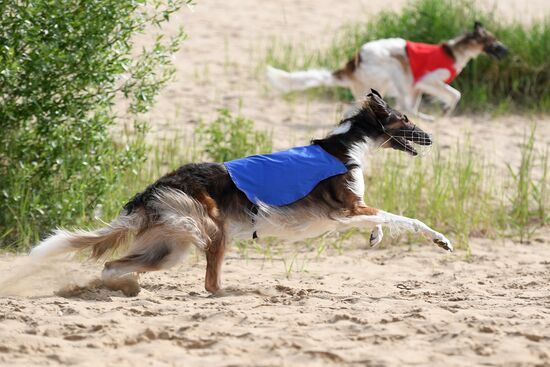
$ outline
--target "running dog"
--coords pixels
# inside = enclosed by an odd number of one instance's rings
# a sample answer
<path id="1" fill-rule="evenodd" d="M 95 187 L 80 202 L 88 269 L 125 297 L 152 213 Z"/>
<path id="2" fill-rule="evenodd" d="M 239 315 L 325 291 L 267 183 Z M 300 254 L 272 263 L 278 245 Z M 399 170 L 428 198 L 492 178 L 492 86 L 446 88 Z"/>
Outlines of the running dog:
<path id="1" fill-rule="evenodd" d="M 139 273 L 165 269 L 178 264 L 190 246 L 194 245 L 206 254 L 206 266 L 205 289 L 212 293 L 220 292 L 222 263 L 226 246 L 231 240 L 271 236 L 293 241 L 318 236 L 325 232 L 357 228 L 373 228 L 370 241 L 375 246 L 382 238 L 381 226 L 391 226 L 398 229 L 419 232 L 448 252 L 454 249 L 445 236 L 418 220 L 392 214 L 364 204 L 365 183 L 362 171 L 364 154 L 379 148 L 391 148 L 417 155 L 414 144 L 432 145 L 430 136 L 408 120 L 406 116 L 392 109 L 374 89 L 360 103 L 354 113 L 345 119 L 325 138 L 312 141 L 310 145 L 291 149 L 287 151 L 255 156 L 223 163 L 197 163 L 187 164 L 162 177 L 128 202 L 118 217 L 105 227 L 94 231 L 68 231 L 59 229 L 33 249 L 29 255 L 36 258 L 44 258 L 77 250 L 90 249 L 92 258 L 99 258 L 124 244 L 128 245 L 124 257 L 105 263 L 102 275 L 105 284 L 133 273 Z"/>
<path id="2" fill-rule="evenodd" d="M 293 72 L 287 72 L 268 66 L 267 75 L 273 86 L 284 92 L 306 89 L 319 86 L 343 86 L 351 89 L 355 99 L 359 99 L 370 88 L 376 88 L 381 94 L 396 98 L 396 107 L 401 110 L 427 120 L 434 120 L 431 116 L 418 112 L 422 94 L 427 94 L 443 101 L 445 114 L 449 115 L 454 109 L 462 94 L 448 84 L 460 73 L 469 61 L 484 52 L 499 60 L 507 55 L 507 48 L 478 22 L 476 22 L 473 31 L 451 40 L 435 45 L 411 42 L 400 38 L 381 39 L 364 44 L 356 55 L 340 69 L 333 72 L 326 70 L 313 70 Z"/>

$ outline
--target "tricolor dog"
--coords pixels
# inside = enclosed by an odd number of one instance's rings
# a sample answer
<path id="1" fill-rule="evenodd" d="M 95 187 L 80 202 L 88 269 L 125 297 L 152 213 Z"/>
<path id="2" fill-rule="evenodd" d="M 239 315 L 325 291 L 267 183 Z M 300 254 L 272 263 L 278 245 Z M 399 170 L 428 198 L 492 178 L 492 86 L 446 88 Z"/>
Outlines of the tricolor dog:
<path id="1" fill-rule="evenodd" d="M 362 171 L 364 154 L 379 148 L 392 148 L 416 155 L 415 144 L 432 145 L 430 136 L 408 120 L 407 116 L 391 108 L 376 91 L 372 91 L 359 104 L 357 110 L 346 118 L 325 138 L 312 141 L 310 145 L 270 154 L 253 156 L 224 163 L 199 163 L 187 164 L 162 177 L 128 202 L 119 217 L 103 228 L 93 231 L 74 231 L 58 230 L 31 251 L 31 256 L 41 258 L 89 248 L 94 258 L 98 258 L 125 244 L 129 245 L 121 258 L 105 263 L 102 278 L 107 284 L 131 273 L 139 273 L 165 269 L 178 264 L 191 245 L 205 252 L 207 264 L 206 268 L 205 289 L 212 293 L 219 292 L 221 285 L 220 274 L 226 246 L 233 239 L 275 237 L 292 241 L 318 236 L 328 231 L 344 230 L 355 227 L 372 229 L 371 246 L 379 243 L 382 238 L 381 226 L 391 226 L 403 230 L 419 232 L 445 250 L 452 251 L 452 245 L 444 235 L 432 229 L 421 221 L 389 213 L 367 205 L 364 201 L 365 184 Z"/>
<path id="2" fill-rule="evenodd" d="M 350 88 L 355 98 L 359 99 L 370 87 L 380 91 L 381 95 L 396 98 L 396 107 L 402 111 L 430 120 L 430 116 L 418 112 L 422 94 L 430 95 L 444 102 L 446 114 L 451 114 L 462 94 L 448 84 L 460 73 L 469 61 L 484 52 L 498 59 L 505 57 L 508 49 L 478 22 L 476 22 L 473 31 L 437 45 L 411 42 L 400 38 L 381 39 L 364 44 L 356 55 L 342 68 L 333 72 L 321 69 L 292 72 L 288 72 L 268 66 L 268 78 L 277 89 L 286 92 L 320 86 L 341 86 Z"/>

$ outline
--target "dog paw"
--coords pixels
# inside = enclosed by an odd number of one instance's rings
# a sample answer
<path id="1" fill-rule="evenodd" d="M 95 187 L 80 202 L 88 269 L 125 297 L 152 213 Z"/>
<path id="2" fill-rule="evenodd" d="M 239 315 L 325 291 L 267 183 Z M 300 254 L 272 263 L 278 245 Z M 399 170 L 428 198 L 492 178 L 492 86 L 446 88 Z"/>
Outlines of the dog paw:
<path id="1" fill-rule="evenodd" d="M 441 248 L 450 252 L 454 251 L 453 250 L 453 247 L 449 240 L 443 235 L 438 233 L 433 239 L 432 239 L 435 244 Z"/>
<path id="2" fill-rule="evenodd" d="M 140 292 L 140 286 L 138 282 L 138 277 L 130 274 L 125 276 L 103 280 L 104 285 L 111 290 L 117 290 L 122 292 L 125 296 L 129 297 L 133 297 L 137 296 Z"/>
<path id="3" fill-rule="evenodd" d="M 382 241 L 383 237 L 383 233 L 382 226 L 378 225 L 373 228 L 373 229 L 370 235 L 369 243 L 371 247 L 373 247 L 377 245 Z"/>

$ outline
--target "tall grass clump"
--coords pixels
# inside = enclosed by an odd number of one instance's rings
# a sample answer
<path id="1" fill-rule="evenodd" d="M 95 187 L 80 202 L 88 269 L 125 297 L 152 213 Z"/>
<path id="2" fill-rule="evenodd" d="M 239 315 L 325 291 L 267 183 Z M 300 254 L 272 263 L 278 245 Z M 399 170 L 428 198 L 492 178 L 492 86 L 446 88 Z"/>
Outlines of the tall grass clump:
<path id="1" fill-rule="evenodd" d="M 550 208 L 550 197 L 548 191 L 550 185 L 548 181 L 548 149 L 541 154 L 537 154 L 535 147 L 535 128 L 532 128 L 529 134 L 525 136 L 524 141 L 521 146 L 521 161 L 518 168 L 514 169 L 510 164 L 506 164 L 512 181 L 511 184 L 509 199 L 511 208 L 510 219 L 510 227 L 514 231 L 521 242 L 527 241 L 531 236 L 536 228 L 530 224 L 536 223 L 545 224 L 550 220 L 548 212 Z M 541 172 L 538 178 L 535 176 L 534 171 L 538 164 Z"/>
<path id="2" fill-rule="evenodd" d="M 334 70 L 352 57 L 362 44 L 376 39 L 398 37 L 418 42 L 435 43 L 450 39 L 472 30 L 474 21 L 478 20 L 510 49 L 509 56 L 499 63 L 488 56 L 482 56 L 472 61 L 452 83 L 463 94 L 459 108 L 475 110 L 486 109 L 489 104 L 495 108 L 515 108 L 546 111 L 550 110 L 550 15 L 544 19 L 535 21 L 527 25 L 517 22 L 506 22 L 493 13 L 482 11 L 476 7 L 475 2 L 470 0 L 415 0 L 399 11 L 383 11 L 364 23 L 352 24 L 343 27 L 335 36 L 330 46 L 323 50 L 313 50 L 304 45 L 290 45 L 275 39 L 268 48 L 265 62 L 286 70 L 295 70 L 320 66 Z M 344 98 L 351 98 L 351 94 L 340 89 L 336 91 L 337 95 Z"/>
<path id="3" fill-rule="evenodd" d="M 143 135 L 145 128 L 138 116 L 150 107 L 156 94 L 172 75 L 171 59 L 184 37 L 183 31 L 171 39 L 156 38 L 149 47 L 135 51 L 131 38 L 151 27 L 158 27 L 169 20 L 171 14 L 179 9 L 187 0 L 154 1 L 100 0 L 23 1 L 10 0 L 0 2 L 0 118 L 2 132 L 0 138 L 0 248 L 24 248 L 53 227 L 77 224 L 90 217 L 125 175 L 137 170 L 144 157 Z M 115 140 L 109 135 L 108 128 L 121 118 L 134 122 L 136 133 L 132 138 Z M 126 107 L 123 111 L 114 109 L 115 100 Z"/>
<path id="4" fill-rule="evenodd" d="M 255 154 L 264 153 L 268 153 L 272 151 L 272 142 L 271 135 L 265 132 L 259 131 L 254 128 L 254 122 L 240 115 L 234 115 L 227 109 L 220 109 L 218 116 L 215 120 L 207 124 L 202 123 L 195 131 L 198 140 L 205 142 L 203 149 L 204 154 L 207 158 L 217 162 L 223 162 Z"/>
<path id="5" fill-rule="evenodd" d="M 366 176 L 366 203 L 385 210 L 420 219 L 430 226 L 446 234 L 460 247 L 467 248 L 469 238 L 478 236 L 489 237 L 510 237 L 524 242 L 528 241 L 536 230 L 550 221 L 549 213 L 550 209 L 548 173 L 548 151 L 542 152 L 535 149 L 535 127 L 524 140 L 521 150 L 521 158 L 518 168 L 508 164 L 509 175 L 497 175 L 495 169 L 471 148 L 469 143 L 458 144 L 444 154 L 438 150 L 423 159 L 414 159 L 391 152 L 380 153 L 383 157 L 375 159 Z"/>
<path id="6" fill-rule="evenodd" d="M 383 159 L 376 159 L 371 169 L 375 174 L 366 176 L 367 184 L 366 201 L 371 205 L 410 217 L 418 218 L 447 235 L 459 246 L 466 247 L 469 236 L 480 235 L 496 236 L 499 227 L 496 224 L 497 213 L 502 207 L 495 191 L 496 184 L 492 179 L 491 168 L 476 156 L 468 144 L 457 144 L 451 151 L 444 155 L 439 151 L 435 151 L 428 158 L 412 160 L 408 157 L 387 153 Z"/>

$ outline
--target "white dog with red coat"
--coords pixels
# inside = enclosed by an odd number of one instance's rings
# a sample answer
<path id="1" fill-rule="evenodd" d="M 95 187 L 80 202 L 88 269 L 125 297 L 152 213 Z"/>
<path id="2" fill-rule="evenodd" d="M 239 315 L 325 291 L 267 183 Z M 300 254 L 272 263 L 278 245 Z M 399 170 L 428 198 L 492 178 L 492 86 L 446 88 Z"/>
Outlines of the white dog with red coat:
<path id="1" fill-rule="evenodd" d="M 461 93 L 448 84 L 462 71 L 469 61 L 484 52 L 500 60 L 507 54 L 507 48 L 478 22 L 476 22 L 473 31 L 437 45 L 413 42 L 400 38 L 381 39 L 364 44 L 354 58 L 347 62 L 345 66 L 333 72 L 325 69 L 317 69 L 304 71 L 288 72 L 268 66 L 268 78 L 275 87 L 284 92 L 306 89 L 319 86 L 340 86 L 350 88 L 357 101 L 371 88 L 378 90 L 382 96 L 395 97 L 397 108 L 430 121 L 433 117 L 418 112 L 422 94 L 430 95 L 443 102 L 446 114 L 451 114 L 461 97 Z"/>

